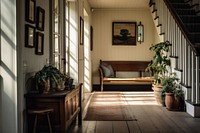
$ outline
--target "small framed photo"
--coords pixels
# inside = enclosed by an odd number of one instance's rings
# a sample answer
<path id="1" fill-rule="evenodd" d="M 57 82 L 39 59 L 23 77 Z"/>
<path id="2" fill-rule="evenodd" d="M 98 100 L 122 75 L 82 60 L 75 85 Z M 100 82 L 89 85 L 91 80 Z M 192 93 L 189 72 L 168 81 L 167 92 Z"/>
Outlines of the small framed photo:
<path id="1" fill-rule="evenodd" d="M 83 45 L 84 43 L 84 21 L 82 17 L 80 17 L 80 45 Z"/>
<path id="2" fill-rule="evenodd" d="M 35 54 L 38 55 L 43 55 L 44 47 L 44 34 L 39 32 L 36 32 L 36 41 Z"/>
<path id="3" fill-rule="evenodd" d="M 31 23 L 35 23 L 35 13 L 36 1 L 34 0 L 26 0 L 25 3 L 26 4 L 25 9 L 26 10 L 25 15 L 25 19 L 26 21 Z"/>
<path id="4" fill-rule="evenodd" d="M 35 47 L 35 27 L 32 26 L 28 24 L 26 24 L 25 27 L 25 47 L 27 47 L 31 48 Z"/>
<path id="5" fill-rule="evenodd" d="M 45 10 L 40 7 L 37 7 L 37 13 L 36 26 L 38 30 L 44 31 L 44 27 L 45 15 Z"/>

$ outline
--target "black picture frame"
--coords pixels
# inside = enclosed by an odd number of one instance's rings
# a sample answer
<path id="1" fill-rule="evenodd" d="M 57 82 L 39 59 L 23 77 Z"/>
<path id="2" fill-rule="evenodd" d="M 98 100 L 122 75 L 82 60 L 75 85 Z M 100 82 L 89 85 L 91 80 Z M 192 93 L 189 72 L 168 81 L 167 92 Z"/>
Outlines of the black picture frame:
<path id="1" fill-rule="evenodd" d="M 31 25 L 27 24 L 25 24 L 25 47 L 27 47 L 31 48 L 35 47 L 35 27 Z"/>
<path id="2" fill-rule="evenodd" d="M 93 51 L 93 28 L 94 27 L 90 26 L 90 50 Z"/>
<path id="3" fill-rule="evenodd" d="M 25 20 L 30 23 L 35 23 L 35 12 L 36 4 L 36 0 L 26 0 L 25 3 Z"/>
<path id="4" fill-rule="evenodd" d="M 35 54 L 38 55 L 43 55 L 44 51 L 44 34 L 40 32 L 36 32 L 36 41 Z"/>
<path id="5" fill-rule="evenodd" d="M 116 45 L 131 46 L 135 46 L 136 44 L 136 24 L 137 26 L 136 22 L 112 22 L 112 45 Z"/>
<path id="6" fill-rule="evenodd" d="M 80 45 L 83 45 L 84 43 L 84 21 L 82 17 L 80 17 Z"/>
<path id="7" fill-rule="evenodd" d="M 43 31 L 44 31 L 44 27 L 45 17 L 45 10 L 42 8 L 38 6 L 37 9 L 37 13 L 36 26 L 38 30 Z"/>

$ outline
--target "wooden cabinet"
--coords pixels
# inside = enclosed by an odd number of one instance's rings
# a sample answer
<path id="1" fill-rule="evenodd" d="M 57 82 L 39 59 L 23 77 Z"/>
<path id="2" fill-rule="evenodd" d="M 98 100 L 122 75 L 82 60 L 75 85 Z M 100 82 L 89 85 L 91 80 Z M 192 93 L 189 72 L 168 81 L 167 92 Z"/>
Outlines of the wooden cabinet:
<path id="1" fill-rule="evenodd" d="M 69 91 L 66 90 L 57 92 L 49 92 L 48 94 L 30 93 L 25 94 L 26 102 L 26 109 L 27 111 L 31 109 L 47 109 L 51 108 L 55 110 L 50 115 L 53 131 L 53 132 L 66 133 L 68 128 L 72 122 L 78 115 L 78 123 L 81 124 L 82 122 L 81 100 L 81 90 L 82 84 L 80 84 L 76 86 L 71 90 Z M 37 129 L 41 131 L 48 131 L 48 127 L 46 117 L 42 115 L 38 116 L 38 120 Z M 33 132 L 33 125 L 35 116 L 33 115 L 27 114 L 28 130 L 29 133 Z"/>

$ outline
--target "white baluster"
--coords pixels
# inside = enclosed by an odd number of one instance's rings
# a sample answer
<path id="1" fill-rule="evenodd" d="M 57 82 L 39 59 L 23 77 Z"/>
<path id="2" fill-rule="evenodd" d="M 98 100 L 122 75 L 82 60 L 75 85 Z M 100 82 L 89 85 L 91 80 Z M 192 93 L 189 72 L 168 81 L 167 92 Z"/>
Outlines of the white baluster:
<path id="1" fill-rule="evenodd" d="M 200 98 L 199 91 L 200 93 L 199 88 L 199 62 L 200 64 L 199 60 L 199 56 L 196 56 L 195 60 L 196 58 L 196 103 L 200 103 Z"/>
<path id="2" fill-rule="evenodd" d="M 191 101 L 193 102 L 197 101 L 195 100 L 196 92 L 195 81 L 194 83 L 195 79 L 195 70 L 194 59 L 194 55 L 193 50 L 191 55 L 192 59 L 192 68 L 191 66 L 192 72 L 192 83 L 193 81 L 192 86 L 192 94 Z"/>

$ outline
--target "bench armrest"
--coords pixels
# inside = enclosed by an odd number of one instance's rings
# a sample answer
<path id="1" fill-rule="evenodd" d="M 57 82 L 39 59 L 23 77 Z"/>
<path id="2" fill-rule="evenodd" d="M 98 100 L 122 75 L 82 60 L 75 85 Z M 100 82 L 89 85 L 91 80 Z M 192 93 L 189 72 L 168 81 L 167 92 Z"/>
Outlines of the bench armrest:
<path id="1" fill-rule="evenodd" d="M 100 68 L 97 70 L 99 70 L 100 80 L 101 91 L 103 91 L 103 79 L 104 77 L 102 68 L 98 67 Z"/>

